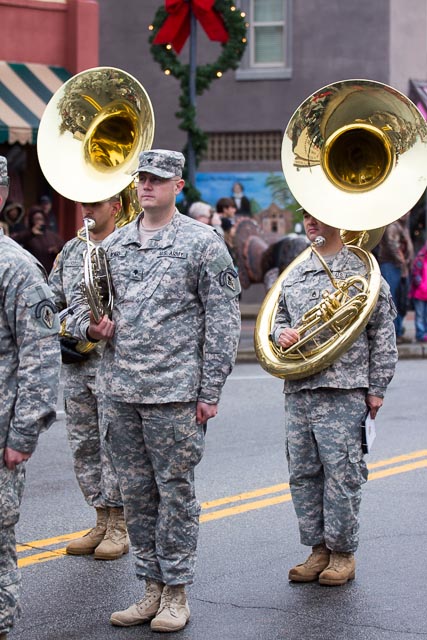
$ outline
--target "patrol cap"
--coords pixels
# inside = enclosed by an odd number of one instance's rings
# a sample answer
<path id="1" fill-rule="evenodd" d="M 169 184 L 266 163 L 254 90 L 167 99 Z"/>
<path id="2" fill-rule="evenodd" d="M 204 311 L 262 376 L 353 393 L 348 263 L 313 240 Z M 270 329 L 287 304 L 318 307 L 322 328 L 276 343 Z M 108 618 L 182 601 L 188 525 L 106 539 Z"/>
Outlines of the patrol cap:
<path id="1" fill-rule="evenodd" d="M 185 160 L 184 155 L 180 152 L 161 149 L 156 149 L 154 150 L 144 151 L 140 153 L 139 158 L 138 173 L 145 172 L 150 173 L 163 178 L 169 179 L 175 177 L 181 178 Z"/>
<path id="2" fill-rule="evenodd" d="M 0 186 L 8 186 L 9 184 L 9 180 L 7 168 L 7 160 L 4 156 L 0 156 Z"/>

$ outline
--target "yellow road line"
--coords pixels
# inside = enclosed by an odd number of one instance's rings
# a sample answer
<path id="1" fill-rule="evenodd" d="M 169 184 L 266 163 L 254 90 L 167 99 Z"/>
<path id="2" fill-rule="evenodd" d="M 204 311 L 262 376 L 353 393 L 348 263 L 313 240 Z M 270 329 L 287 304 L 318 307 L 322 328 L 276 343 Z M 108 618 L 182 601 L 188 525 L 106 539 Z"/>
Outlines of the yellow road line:
<path id="1" fill-rule="evenodd" d="M 368 463 L 368 469 L 372 469 L 397 463 L 397 462 L 401 462 L 427 456 L 427 449 L 425 450 L 421 450 L 413 452 L 408 454 L 404 454 L 397 456 L 381 461 L 374 463 Z"/>
<path id="2" fill-rule="evenodd" d="M 16 548 L 18 553 L 27 551 L 31 549 L 42 547 L 50 546 L 62 542 L 66 541 L 67 542 L 71 540 L 76 539 L 84 535 L 90 531 L 89 529 L 77 532 L 61 535 L 55 537 L 43 539 L 23 544 L 18 544 Z"/>
<path id="3" fill-rule="evenodd" d="M 279 484 L 202 503 L 202 510 L 205 511 L 220 506 L 237 502 L 241 503 L 234 506 L 216 510 L 209 513 L 201 513 L 200 522 L 208 522 L 291 501 L 291 496 L 289 492 L 281 495 L 245 503 L 243 501 L 279 492 L 289 491 L 289 483 Z M 388 466 L 389 468 L 369 473 L 369 481 L 384 478 L 418 469 L 427 467 L 427 459 L 412 462 L 391 467 L 389 465 L 425 457 L 427 456 L 427 450 L 421 450 L 414 452 L 394 457 L 368 465 L 369 470 Z M 17 552 L 23 552 L 78 538 L 85 534 L 88 530 L 81 531 L 35 541 L 24 544 L 17 545 Z M 18 566 L 23 567 L 47 561 L 65 555 L 65 548 L 55 549 L 27 556 L 18 560 Z"/>
<path id="4" fill-rule="evenodd" d="M 291 494 L 289 493 L 284 495 L 264 500 L 258 500 L 254 502 L 244 504 L 229 508 L 216 511 L 206 514 L 202 514 L 200 517 L 200 522 L 206 522 L 246 512 L 257 509 L 259 509 L 270 506 L 289 501 L 291 500 Z"/>
<path id="5" fill-rule="evenodd" d="M 369 480 L 372 480 L 391 476 L 399 473 L 403 473 L 417 469 L 427 467 L 427 460 L 423 460 L 416 462 L 387 469 L 370 474 Z"/>
<path id="6" fill-rule="evenodd" d="M 38 564 L 47 561 L 57 558 L 66 554 L 65 548 L 57 549 L 53 551 L 47 551 L 22 558 L 18 559 L 18 566 L 21 568 L 34 564 Z"/>
<path id="7" fill-rule="evenodd" d="M 259 489 L 249 492 L 242 493 L 202 503 L 202 509 L 209 509 L 238 501 L 240 501 L 268 494 L 281 492 L 289 489 L 289 483 L 283 483 Z M 427 456 L 427 449 L 393 457 L 389 459 L 368 464 L 368 469 L 373 469 L 409 460 L 416 458 Z"/>
<path id="8" fill-rule="evenodd" d="M 201 503 L 202 509 L 208 509 L 223 505 L 232 503 L 237 501 L 241 501 L 252 498 L 274 493 L 280 492 L 289 489 L 289 483 L 283 483 L 248 492 L 238 494 L 231 496 L 224 497 L 216 500 Z"/>
<path id="9" fill-rule="evenodd" d="M 290 501 L 291 497 L 290 493 L 278 497 L 265 500 L 262 500 L 212 512 L 208 514 L 202 514 L 200 518 L 201 523 L 235 515 L 259 508 L 263 508 L 272 505 Z M 372 473 L 369 476 L 369 481 L 411 471 L 417 469 L 427 467 L 427 459 L 410 464 L 402 465 L 395 467 Z"/>

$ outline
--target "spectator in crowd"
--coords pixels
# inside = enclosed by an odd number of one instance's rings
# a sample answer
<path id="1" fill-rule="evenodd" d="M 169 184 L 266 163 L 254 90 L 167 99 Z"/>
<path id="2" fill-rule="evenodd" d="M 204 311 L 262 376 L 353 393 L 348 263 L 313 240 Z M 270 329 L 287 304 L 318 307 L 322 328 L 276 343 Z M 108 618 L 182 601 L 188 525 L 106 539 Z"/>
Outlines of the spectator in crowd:
<path id="1" fill-rule="evenodd" d="M 217 201 L 216 206 L 216 211 L 218 212 L 222 219 L 226 218 L 234 221 L 237 209 L 234 202 L 232 198 L 222 197 Z"/>
<path id="2" fill-rule="evenodd" d="M 234 237 L 236 228 L 235 225 L 235 221 L 236 207 L 232 198 L 224 197 L 217 200 L 216 209 L 221 218 L 221 224 L 224 236 L 224 239 L 234 262 L 236 263 L 236 259 L 234 243 Z"/>
<path id="3" fill-rule="evenodd" d="M 408 271 L 406 259 L 402 249 L 402 240 L 403 236 L 402 227 L 399 221 L 395 221 L 387 226 L 379 244 L 376 253 L 382 275 L 389 285 L 392 298 L 397 310 L 399 304 L 398 300 L 399 294 L 399 288 L 401 284 L 401 280 L 407 276 Z M 403 336 L 401 322 L 395 317 L 394 324 L 396 332 L 396 338 L 399 338 L 400 343 Z"/>
<path id="4" fill-rule="evenodd" d="M 221 225 L 221 219 L 220 217 L 213 207 L 206 203 L 201 201 L 198 201 L 191 204 L 189 208 L 188 215 L 192 218 L 210 226 L 216 229 L 219 234 L 223 236 L 223 233 Z"/>
<path id="5" fill-rule="evenodd" d="M 47 228 L 46 218 L 44 213 L 38 205 L 31 208 L 28 218 L 28 229 L 25 231 L 16 235 L 15 240 L 21 244 L 28 251 L 33 254 L 49 273 L 52 268 L 55 258 L 64 245 L 62 238 L 56 233 Z"/>
<path id="6" fill-rule="evenodd" d="M 51 197 L 47 195 L 43 195 L 40 199 L 40 206 L 46 218 L 47 224 L 48 229 L 58 234 L 58 226 L 57 219 L 52 207 L 52 202 Z"/>
<path id="7" fill-rule="evenodd" d="M 411 269 L 414 256 L 414 250 L 409 228 L 409 221 L 410 211 L 396 221 L 400 227 L 400 247 L 404 260 L 404 265 L 402 269 L 401 277 L 397 292 L 397 303 L 396 305 L 398 314 L 396 320 L 396 340 L 399 345 L 406 342 L 411 342 L 411 338 L 405 336 L 404 318 L 407 312 Z"/>
<path id="8" fill-rule="evenodd" d="M 2 226 L 7 229 L 7 235 L 8 235 L 16 240 L 16 234 L 20 233 L 26 230 L 25 215 L 25 211 L 23 205 L 17 202 L 9 202 L 5 207 L 1 215 L 1 220 L 4 224 Z"/>
<path id="9" fill-rule="evenodd" d="M 427 343 L 427 242 L 418 252 L 413 262 L 411 277 L 410 298 L 412 299 L 415 312 L 415 334 L 417 342 Z"/>

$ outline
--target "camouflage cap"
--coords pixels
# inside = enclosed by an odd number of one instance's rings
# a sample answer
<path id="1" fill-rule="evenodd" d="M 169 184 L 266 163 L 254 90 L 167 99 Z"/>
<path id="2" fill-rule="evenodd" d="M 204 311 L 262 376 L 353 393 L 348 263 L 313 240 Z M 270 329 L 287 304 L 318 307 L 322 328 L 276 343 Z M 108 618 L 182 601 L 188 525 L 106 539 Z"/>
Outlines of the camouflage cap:
<path id="1" fill-rule="evenodd" d="M 9 180 L 7 166 L 7 160 L 4 156 L 0 156 L 0 186 L 8 186 L 9 184 Z"/>
<path id="2" fill-rule="evenodd" d="M 158 149 L 141 152 L 139 158 L 138 173 L 145 172 L 153 174 L 166 179 L 177 177 L 182 177 L 182 173 L 185 162 L 184 154 L 175 151 Z"/>

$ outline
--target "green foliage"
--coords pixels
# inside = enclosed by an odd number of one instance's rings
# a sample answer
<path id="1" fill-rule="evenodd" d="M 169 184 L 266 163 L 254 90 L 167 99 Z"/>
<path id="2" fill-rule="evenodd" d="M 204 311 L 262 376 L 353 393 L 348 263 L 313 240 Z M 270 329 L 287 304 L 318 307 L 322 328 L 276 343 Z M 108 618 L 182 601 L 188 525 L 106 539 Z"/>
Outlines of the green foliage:
<path id="1" fill-rule="evenodd" d="M 189 64 L 182 64 L 173 50 L 165 45 L 158 45 L 152 43 L 168 15 L 163 5 L 158 10 L 152 23 L 153 27 L 149 40 L 153 57 L 160 66 L 163 72 L 169 71 L 180 82 L 181 92 L 179 100 L 179 110 L 175 115 L 180 121 L 179 127 L 190 135 L 195 155 L 196 166 L 198 166 L 207 149 L 208 137 L 196 124 L 196 109 L 190 104 L 189 87 L 189 80 L 190 68 Z M 223 74 L 228 70 L 237 68 L 245 50 L 246 44 L 246 19 L 230 0 L 215 0 L 214 9 L 222 18 L 229 37 L 228 41 L 221 45 L 221 52 L 215 63 L 197 66 L 196 73 L 196 92 L 199 96 L 207 89 L 213 81 L 219 78 L 218 73 Z M 200 199 L 200 194 L 194 185 L 187 185 L 185 190 L 187 202 L 192 202 Z M 188 144 L 183 149 L 184 154 L 188 159 Z M 188 177 L 185 171 L 184 178 Z"/>
<path id="2" fill-rule="evenodd" d="M 262 210 L 260 205 L 258 201 L 256 199 L 252 198 L 250 200 L 250 205 L 251 213 L 252 215 L 257 213 Z"/>
<path id="3" fill-rule="evenodd" d="M 289 189 L 284 176 L 280 175 L 271 174 L 267 177 L 265 185 L 269 187 L 272 194 L 272 199 L 279 205 L 283 208 L 289 208 L 296 204 L 295 200 Z"/>
<path id="4" fill-rule="evenodd" d="M 291 211 L 293 215 L 293 222 L 294 226 L 298 222 L 302 222 L 302 212 L 297 210 L 300 206 L 296 201 L 288 187 L 284 176 L 271 174 L 271 175 L 267 177 L 265 185 L 270 188 L 272 195 L 272 199 L 280 206 Z"/>

